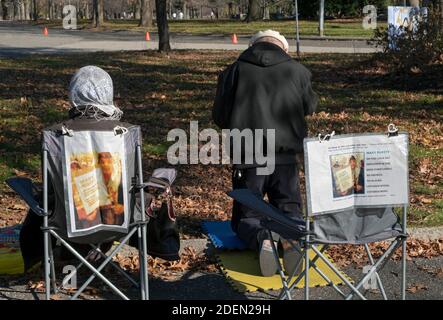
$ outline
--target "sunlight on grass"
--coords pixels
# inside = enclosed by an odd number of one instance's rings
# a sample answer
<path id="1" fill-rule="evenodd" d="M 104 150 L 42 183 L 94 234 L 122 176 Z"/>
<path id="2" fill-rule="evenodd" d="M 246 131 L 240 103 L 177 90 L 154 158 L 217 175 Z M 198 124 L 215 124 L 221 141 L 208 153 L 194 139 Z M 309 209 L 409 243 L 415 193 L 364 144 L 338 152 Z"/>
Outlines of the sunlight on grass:
<path id="1" fill-rule="evenodd" d="M 177 21 L 169 20 L 169 26 L 170 32 L 201 35 L 206 34 L 217 34 L 230 35 L 234 33 L 241 35 L 249 35 L 260 30 L 272 29 L 278 31 L 286 36 L 294 37 L 295 31 L 295 21 L 291 20 L 267 21 L 256 21 L 248 23 L 242 21 L 232 20 L 195 20 Z M 362 26 L 362 19 L 336 20 L 326 20 L 324 32 L 325 36 L 366 38 L 370 38 L 373 34 L 372 30 L 365 30 Z M 109 30 L 123 31 L 124 30 L 157 32 L 156 26 L 148 28 L 138 26 L 139 20 L 113 20 L 104 22 L 102 29 Z M 318 36 L 318 21 L 304 20 L 300 20 L 300 32 L 302 36 Z M 38 25 L 43 25 L 58 28 L 62 27 L 61 21 L 39 21 Z M 83 20 L 79 22 L 79 28 L 91 28 L 90 21 Z M 379 27 L 386 27 L 386 22 L 378 22 Z"/>
<path id="2" fill-rule="evenodd" d="M 211 117 L 211 111 L 218 73 L 235 60 L 239 53 L 228 51 L 197 51 L 177 50 L 166 56 L 153 51 L 141 52 L 100 53 L 41 56 L 29 58 L 0 60 L 0 93 L 0 185 L 17 171 L 36 180 L 40 180 L 40 133 L 43 128 L 66 119 L 69 106 L 67 90 L 71 75 L 81 66 L 93 64 L 103 67 L 113 78 L 117 105 L 124 111 L 124 121 L 140 125 L 143 132 L 143 150 L 145 158 L 156 165 L 168 165 L 165 160 L 167 149 L 173 143 L 165 141 L 168 131 L 175 127 L 189 131 L 189 121 L 198 119 L 200 128 L 214 127 Z M 338 133 L 375 132 L 385 132 L 387 125 L 392 122 L 410 133 L 410 153 L 411 197 L 416 200 L 411 206 L 411 223 L 417 225 L 434 225 L 443 224 L 443 185 L 435 174 L 443 161 L 441 112 L 443 101 L 441 93 L 423 89 L 411 91 L 394 88 L 395 82 L 390 82 L 376 73 L 367 65 L 368 55 L 323 54 L 303 56 L 303 62 L 313 73 L 314 88 L 322 98 L 318 112 L 309 119 L 309 135 L 335 130 Z M 201 187 L 208 184 L 207 168 L 190 167 L 182 170 L 180 178 L 190 183 L 195 182 L 200 193 L 192 196 L 205 198 L 205 192 Z M 225 189 L 211 190 L 218 194 L 208 205 L 218 205 L 225 195 Z M 229 173 L 225 170 L 218 179 L 230 181 Z M 223 208 L 210 208 L 207 212 L 223 211 Z M 223 187 L 230 183 L 220 182 Z"/>

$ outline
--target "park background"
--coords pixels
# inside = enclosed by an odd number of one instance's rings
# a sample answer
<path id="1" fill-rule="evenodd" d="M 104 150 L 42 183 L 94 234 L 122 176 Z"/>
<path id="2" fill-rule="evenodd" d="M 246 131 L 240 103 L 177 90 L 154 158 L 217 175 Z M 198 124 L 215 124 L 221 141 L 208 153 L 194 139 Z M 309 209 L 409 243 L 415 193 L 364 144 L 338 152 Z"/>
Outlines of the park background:
<path id="1" fill-rule="evenodd" d="M 6 57 L 0 58 L 0 227 L 19 224 L 28 210 L 25 205 L 3 182 L 14 175 L 31 177 L 36 182 L 41 181 L 40 164 L 40 130 L 66 118 L 69 107 L 67 88 L 72 74 L 83 65 L 96 65 L 108 71 L 114 80 L 116 104 L 124 111 L 124 120 L 142 126 L 144 141 L 143 149 L 146 174 L 159 167 L 167 166 L 166 152 L 170 144 L 166 140 L 167 132 L 174 127 L 189 130 L 189 122 L 198 120 L 201 128 L 215 127 L 211 119 L 211 110 L 218 74 L 238 57 L 240 51 L 210 50 L 171 50 L 167 48 L 161 52 L 150 50 L 130 52 L 97 52 Z M 298 59 L 313 72 L 313 86 L 320 96 L 319 111 L 308 119 L 310 136 L 335 130 L 336 134 L 367 132 L 385 132 L 388 124 L 393 123 L 410 134 L 410 173 L 411 205 L 409 216 L 412 227 L 438 227 L 443 225 L 443 78 L 443 47 L 440 43 L 431 48 L 437 58 L 415 65 L 415 59 L 420 53 L 403 58 L 413 60 L 399 67 L 386 51 L 370 54 L 346 54 L 340 53 L 304 54 Z M 295 34 L 294 1 L 233 1 L 208 0 L 176 1 L 130 1 L 126 0 L 104 1 L 0 0 L 0 16 L 5 23 L 14 22 L 13 26 L 28 25 L 41 29 L 49 28 L 49 38 L 53 31 L 62 30 L 62 7 L 67 4 L 77 5 L 79 31 L 84 34 L 129 31 L 143 35 L 148 31 L 155 36 L 159 27 L 157 5 L 161 5 L 168 33 L 177 37 L 183 34 L 208 36 L 217 34 L 247 36 L 259 30 L 274 29 L 287 36 L 293 45 Z M 175 204 L 179 215 L 178 223 L 182 239 L 196 239 L 205 237 L 200 227 L 201 220 L 226 220 L 230 218 L 231 202 L 225 193 L 231 189 L 229 166 L 182 165 L 178 167 Z M 301 37 L 327 41 L 334 38 L 369 40 L 386 30 L 387 5 L 403 5 L 404 1 L 343 1 L 325 1 L 323 35 L 319 29 L 319 1 L 299 1 Z M 422 241 L 410 246 L 410 256 L 433 256 L 443 253 L 443 242 Z M 190 249 L 175 269 L 204 268 L 212 271 L 215 263 L 198 256 Z M 378 10 L 378 30 L 362 28 L 363 8 L 367 4 L 375 4 Z M 358 259 L 349 252 L 340 251 L 335 254 L 336 259 Z M 443 16 L 443 1 L 426 1 Z"/>

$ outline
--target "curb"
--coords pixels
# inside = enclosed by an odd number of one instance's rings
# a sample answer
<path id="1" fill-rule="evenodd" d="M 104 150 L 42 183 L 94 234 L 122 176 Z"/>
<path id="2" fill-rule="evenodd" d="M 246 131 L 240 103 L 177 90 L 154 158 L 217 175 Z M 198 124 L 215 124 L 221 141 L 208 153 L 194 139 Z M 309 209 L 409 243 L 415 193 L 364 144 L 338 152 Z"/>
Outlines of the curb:
<path id="1" fill-rule="evenodd" d="M 438 226 L 440 227 L 413 227 L 408 229 L 408 232 L 411 238 L 419 240 L 428 240 L 433 241 L 441 239 L 443 239 L 443 226 Z"/>

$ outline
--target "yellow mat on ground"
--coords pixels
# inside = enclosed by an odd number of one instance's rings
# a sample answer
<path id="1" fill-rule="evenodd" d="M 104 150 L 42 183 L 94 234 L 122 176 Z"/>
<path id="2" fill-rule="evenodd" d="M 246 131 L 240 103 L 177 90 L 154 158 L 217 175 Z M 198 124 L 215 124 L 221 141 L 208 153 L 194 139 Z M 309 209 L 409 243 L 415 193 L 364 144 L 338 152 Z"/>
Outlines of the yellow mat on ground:
<path id="1" fill-rule="evenodd" d="M 250 292 L 259 291 L 278 290 L 282 288 L 281 277 L 277 274 L 271 277 L 263 277 L 260 272 L 257 252 L 249 251 L 218 251 L 216 255 L 220 264 L 222 271 L 233 288 L 240 292 Z M 319 269 L 337 285 L 344 283 L 320 258 L 315 262 Z M 329 285 L 318 272 L 311 267 L 309 273 L 310 281 L 310 287 L 324 286 Z M 304 287 L 304 278 L 296 286 L 298 289 Z M 311 250 L 310 255 L 312 260 L 315 255 Z M 346 274 L 342 273 L 341 274 L 350 280 Z M 296 280 L 295 276 L 292 282 Z M 333 261 L 328 257 L 331 262 Z"/>
<path id="2" fill-rule="evenodd" d="M 24 273 L 24 264 L 20 249 L 11 246 L 7 246 L 3 244 L 4 245 L 0 245 L 0 275 L 16 275 Z"/>

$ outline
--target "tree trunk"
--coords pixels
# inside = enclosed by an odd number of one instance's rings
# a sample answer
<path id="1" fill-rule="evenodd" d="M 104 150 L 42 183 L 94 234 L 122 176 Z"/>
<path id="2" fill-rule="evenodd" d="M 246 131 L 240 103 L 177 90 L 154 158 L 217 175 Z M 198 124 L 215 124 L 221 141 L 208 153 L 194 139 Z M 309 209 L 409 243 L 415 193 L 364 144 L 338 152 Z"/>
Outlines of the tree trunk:
<path id="1" fill-rule="evenodd" d="M 166 0 L 155 0 L 156 8 L 156 15 L 157 23 L 159 38 L 159 52 L 167 52 L 171 50 L 169 39 L 169 32 L 167 16 Z"/>
<path id="2" fill-rule="evenodd" d="M 8 18 L 8 6 L 7 8 L 5 0 L 0 0 L 0 3 L 2 11 L 2 18 L 3 20 L 7 20 Z"/>
<path id="3" fill-rule="evenodd" d="M 104 20 L 104 0 L 93 0 L 93 25 L 97 28 L 98 28 L 103 24 Z"/>
<path id="4" fill-rule="evenodd" d="M 270 9 L 269 4 L 270 3 L 266 2 L 265 7 L 263 9 L 263 19 L 266 20 L 270 20 Z"/>
<path id="5" fill-rule="evenodd" d="M 84 14 L 86 19 L 89 19 L 87 20 L 91 19 L 90 11 L 89 2 L 90 1 L 86 1 L 85 3 L 85 7 L 84 11 L 85 10 Z"/>
<path id="6" fill-rule="evenodd" d="M 440 8 L 440 29 L 442 33 L 443 31 L 443 0 L 440 0 L 439 6 Z"/>
<path id="7" fill-rule="evenodd" d="M 1 13 L 0 20 L 6 20 L 5 17 L 5 11 L 4 0 L 0 0 L 0 11 Z"/>
<path id="8" fill-rule="evenodd" d="M 33 17 L 32 17 L 34 21 L 37 21 L 38 19 L 38 7 L 37 0 L 33 0 Z"/>
<path id="9" fill-rule="evenodd" d="M 153 15 L 152 0 L 141 0 L 141 17 L 140 21 L 139 26 L 147 27 L 151 27 L 153 22 Z"/>
<path id="10" fill-rule="evenodd" d="M 14 11 L 14 20 L 19 20 L 21 19 L 20 12 L 20 8 L 21 6 L 19 2 L 15 2 L 13 3 Z"/>
<path id="11" fill-rule="evenodd" d="M 53 19 L 53 0 L 48 0 L 48 12 L 47 16 L 50 20 Z"/>
<path id="12" fill-rule="evenodd" d="M 248 15 L 247 13 L 246 22 L 248 22 L 255 21 L 261 19 L 262 17 L 261 13 L 259 0 L 249 0 Z"/>
<path id="13" fill-rule="evenodd" d="M 137 0 L 134 5 L 135 7 L 135 12 L 134 17 L 136 20 L 140 20 L 141 18 L 141 0 Z"/>

